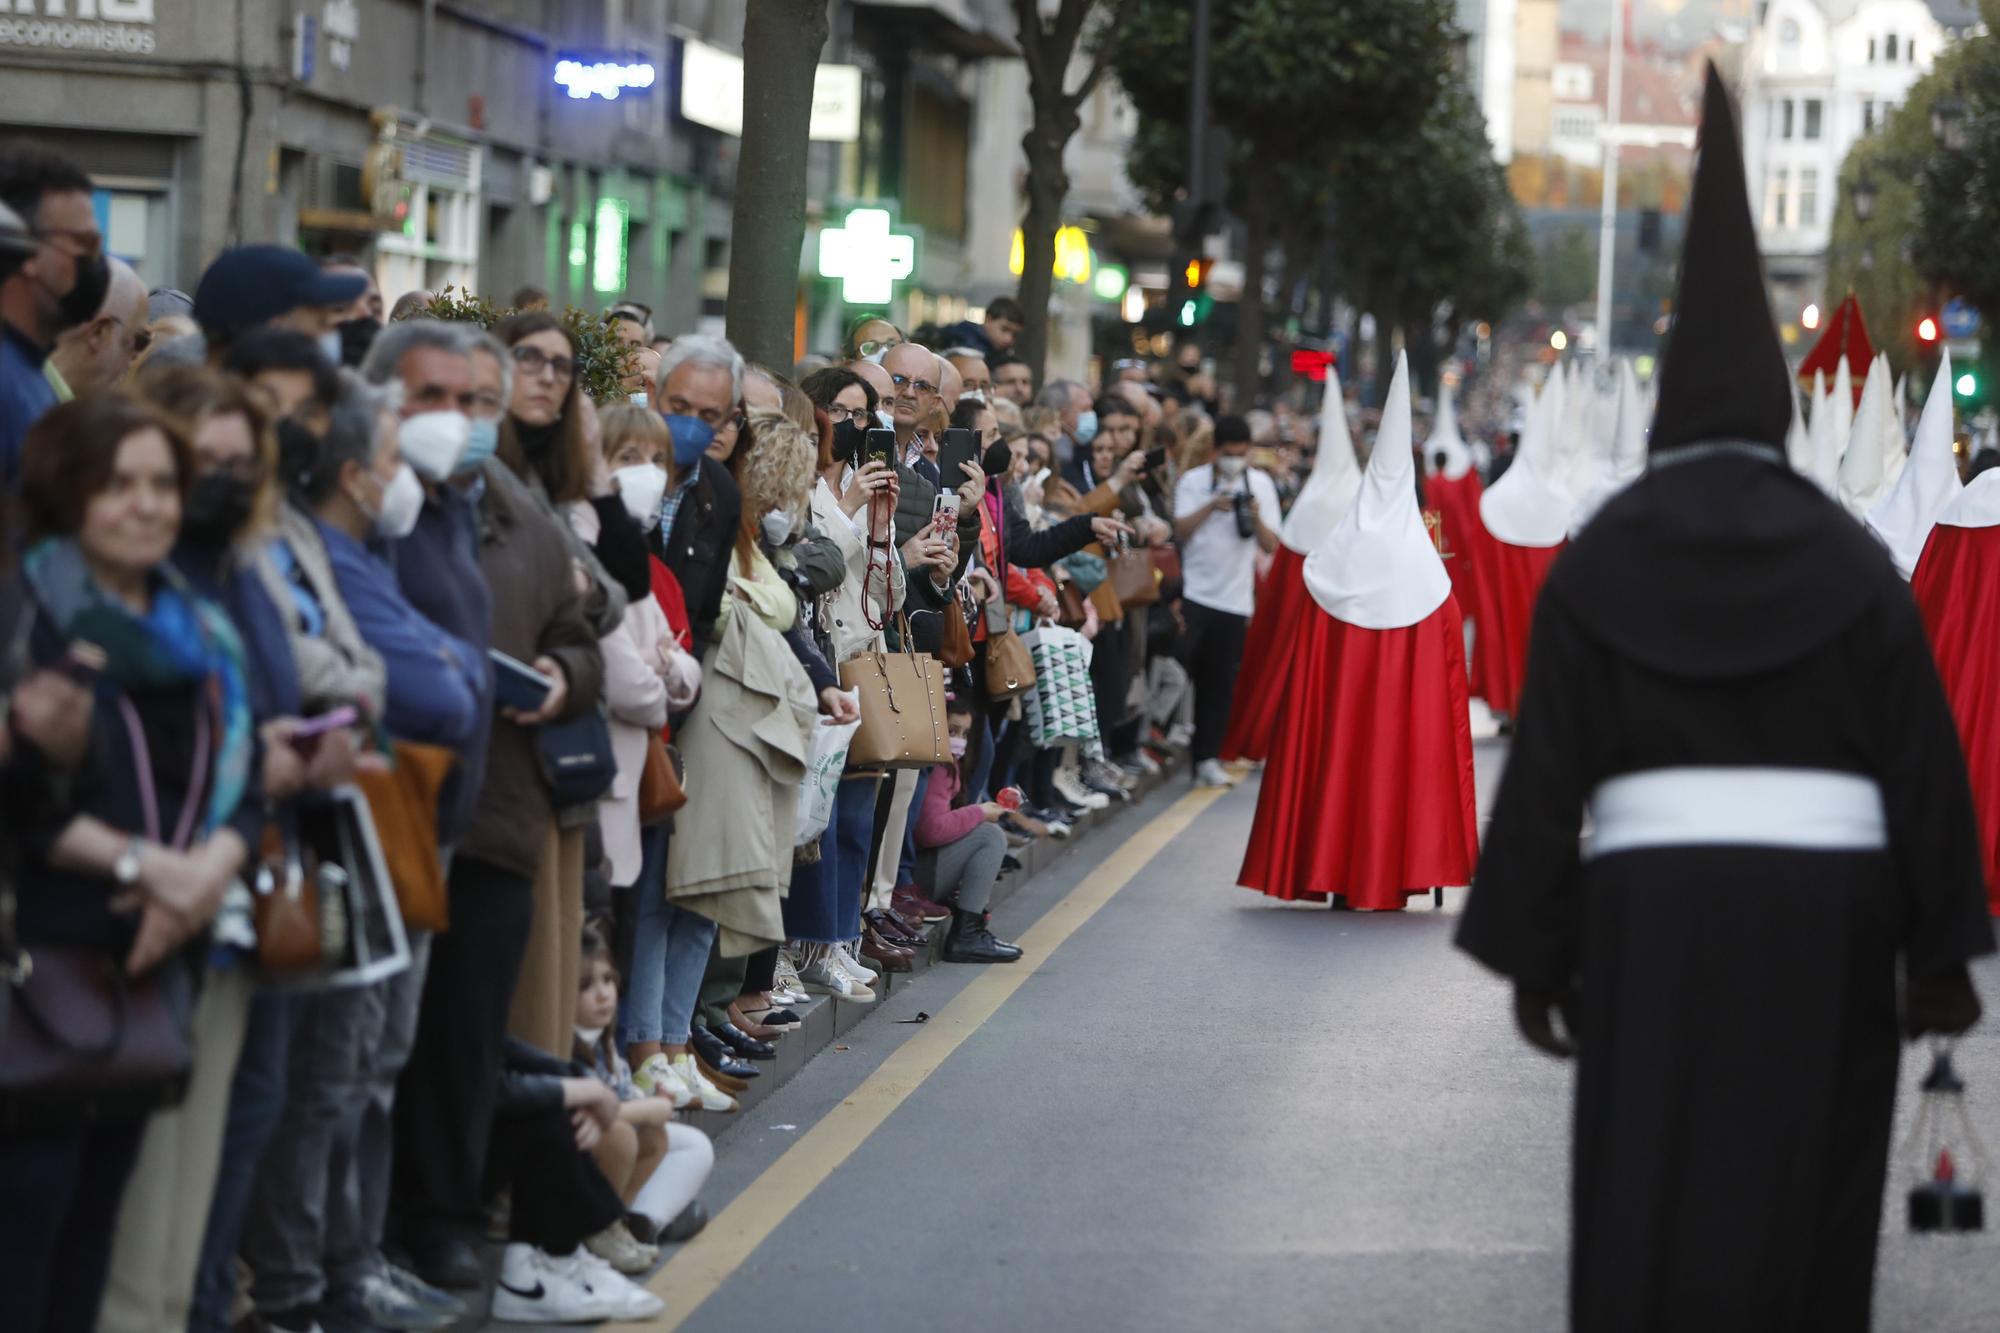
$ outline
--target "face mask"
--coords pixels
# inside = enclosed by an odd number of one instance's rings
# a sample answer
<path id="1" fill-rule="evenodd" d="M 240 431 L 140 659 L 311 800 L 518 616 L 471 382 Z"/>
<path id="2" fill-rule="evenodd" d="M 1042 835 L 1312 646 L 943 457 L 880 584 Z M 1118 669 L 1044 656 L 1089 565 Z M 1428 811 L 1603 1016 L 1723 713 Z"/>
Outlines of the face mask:
<path id="1" fill-rule="evenodd" d="M 643 408 L 650 406 L 650 396 L 643 391 L 635 391 L 628 395 L 629 401 L 634 405 Z"/>
<path id="2" fill-rule="evenodd" d="M 866 355 L 863 359 L 872 364 L 881 365 L 890 347 L 885 345 L 879 347 L 874 351 Z"/>
<path id="3" fill-rule="evenodd" d="M 761 522 L 762 531 L 766 542 L 773 547 L 783 546 L 791 534 L 794 526 L 793 516 L 787 511 L 775 508 L 764 515 Z"/>
<path id="4" fill-rule="evenodd" d="M 664 419 L 669 428 L 677 468 L 683 470 L 695 466 L 713 441 L 716 430 L 698 417 L 676 414 L 664 414 Z"/>
<path id="5" fill-rule="evenodd" d="M 1005 440 L 993 442 L 985 451 L 981 461 L 982 468 L 988 477 L 1007 475 L 1012 469 L 1013 456 L 1011 447 Z"/>
<path id="6" fill-rule="evenodd" d="M 1077 426 L 1073 438 L 1077 445 L 1088 445 L 1096 436 L 1098 429 L 1098 417 L 1094 409 L 1087 409 L 1079 413 Z"/>
<path id="7" fill-rule="evenodd" d="M 612 474 L 612 479 L 629 514 L 649 532 L 660 522 L 662 502 L 668 482 L 666 470 L 654 464 L 636 464 L 619 469 Z"/>
<path id="8" fill-rule="evenodd" d="M 317 340 L 320 352 L 331 365 L 338 366 L 342 364 L 343 341 L 340 331 L 336 328 L 322 333 Z"/>
<path id="9" fill-rule="evenodd" d="M 403 459 L 421 479 L 440 482 L 450 476 L 466 449 L 471 423 L 467 417 L 457 411 L 432 411 L 411 416 L 400 423 L 398 438 Z"/>
<path id="10" fill-rule="evenodd" d="M 951 755 L 955 758 L 963 758 L 968 750 L 968 738 L 963 736 L 954 736 L 949 738 L 948 744 Z"/>
<path id="11" fill-rule="evenodd" d="M 602 1027 L 589 1028 L 576 1025 L 573 1029 L 574 1035 L 578 1042 L 586 1047 L 595 1049 L 607 1028 Z"/>
<path id="12" fill-rule="evenodd" d="M 409 535 L 417 523 L 424 500 L 424 491 L 414 472 L 406 462 L 398 466 L 395 476 L 385 488 L 380 510 L 374 517 L 373 525 L 376 535 L 388 540 L 399 540 Z"/>
<path id="13" fill-rule="evenodd" d="M 866 438 L 866 429 L 860 424 L 851 420 L 844 420 L 834 427 L 833 451 L 836 458 L 859 467 L 862 461 Z"/>
<path id="14" fill-rule="evenodd" d="M 454 476 L 463 476 L 472 473 L 493 456 L 497 449 L 498 429 L 498 419 L 468 419 L 468 436 L 466 445 L 453 471 Z"/>
<path id="15" fill-rule="evenodd" d="M 985 391 L 977 389 L 963 391 L 960 396 L 960 402 L 968 401 L 983 404 L 988 403 L 988 396 Z"/>
<path id="16" fill-rule="evenodd" d="M 216 547 L 228 544 L 248 520 L 254 507 L 255 495 L 252 485 L 240 476 L 226 472 L 211 472 L 197 478 L 183 511 L 181 534 L 199 546 Z"/>
<path id="17" fill-rule="evenodd" d="M 341 342 L 340 364 L 352 368 L 360 365 L 383 326 L 381 321 L 365 316 L 345 321 L 336 326 Z"/>
<path id="18" fill-rule="evenodd" d="M 1221 456 L 1216 461 L 1216 470 L 1218 475 L 1226 479 L 1233 480 L 1241 477 L 1247 469 L 1248 463 L 1247 457 Z"/>
<path id="19" fill-rule="evenodd" d="M 892 411 L 886 407 L 877 409 L 876 418 L 881 429 L 894 429 L 894 419 Z"/>
<path id="20" fill-rule="evenodd" d="M 74 259 L 75 280 L 71 290 L 58 301 L 58 321 L 64 330 L 79 327 L 93 319 L 102 305 L 109 287 L 110 273 L 106 257 L 100 252 L 87 259 Z"/>

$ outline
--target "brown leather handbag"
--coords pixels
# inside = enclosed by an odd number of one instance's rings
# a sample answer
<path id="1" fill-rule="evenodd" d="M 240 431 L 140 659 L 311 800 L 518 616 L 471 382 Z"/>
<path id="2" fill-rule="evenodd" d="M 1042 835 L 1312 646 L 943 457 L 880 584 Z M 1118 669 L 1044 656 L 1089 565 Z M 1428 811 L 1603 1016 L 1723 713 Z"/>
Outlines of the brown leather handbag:
<path id="1" fill-rule="evenodd" d="M 987 645 L 986 684 L 989 696 L 995 699 L 1011 698 L 1032 688 L 1037 680 L 1032 654 L 1016 632 L 1010 630 L 988 635 Z"/>
<path id="2" fill-rule="evenodd" d="M 1085 608 L 1088 600 L 1073 580 L 1065 578 L 1057 581 L 1058 624 L 1064 628 L 1081 629 L 1087 619 Z"/>
<path id="3" fill-rule="evenodd" d="M 927 653 L 876 651 L 854 657 L 837 668 L 842 688 L 858 694 L 861 720 L 851 740 L 846 765 L 847 772 L 930 767 L 949 760 L 944 665 Z"/>
<path id="4" fill-rule="evenodd" d="M 367 802 L 405 924 L 412 929 L 442 931 L 449 928 L 448 891 L 438 852 L 438 811 L 440 790 L 456 762 L 456 753 L 443 747 L 395 740 L 392 745 L 393 766 L 389 772 L 358 771 L 354 778 Z"/>
<path id="5" fill-rule="evenodd" d="M 637 799 L 639 818 L 642 826 L 656 825 L 686 805 L 688 799 L 683 782 L 679 755 L 655 733 L 649 735 L 645 764 L 641 776 Z"/>
<path id="6" fill-rule="evenodd" d="M 312 877 L 307 874 L 302 851 L 296 848 L 275 819 L 267 819 L 262 833 L 257 861 L 253 874 L 253 914 L 260 966 L 268 973 L 286 975 L 317 970 L 326 962 L 318 891 Z"/>
<path id="7" fill-rule="evenodd" d="M 1155 605 L 1159 600 L 1159 586 L 1154 564 L 1148 552 L 1128 547 L 1122 547 L 1108 557 L 1109 575 L 1107 581 L 1114 586 L 1119 603 L 1127 610 Z"/>
<path id="8" fill-rule="evenodd" d="M 965 615 L 955 597 L 942 613 L 942 635 L 937 657 L 946 668 L 955 669 L 973 661 L 975 652 Z"/>

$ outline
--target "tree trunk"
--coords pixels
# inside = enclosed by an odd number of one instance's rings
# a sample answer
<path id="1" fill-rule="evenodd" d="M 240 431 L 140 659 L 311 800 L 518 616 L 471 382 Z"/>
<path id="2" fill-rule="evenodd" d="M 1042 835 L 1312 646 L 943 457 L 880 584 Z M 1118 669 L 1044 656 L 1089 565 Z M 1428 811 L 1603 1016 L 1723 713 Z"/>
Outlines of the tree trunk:
<path id="1" fill-rule="evenodd" d="M 1395 369 L 1394 318 L 1385 312 L 1395 307 L 1386 304 L 1383 312 L 1377 312 L 1375 319 L 1375 371 L 1368 402 L 1379 409 L 1386 401 Z"/>
<path id="2" fill-rule="evenodd" d="M 794 360 L 799 261 L 804 235 L 810 120 L 816 67 L 829 30 L 826 0 L 760 0 L 746 7 L 743 41 L 744 65 L 755 72 L 754 95 L 745 97 L 734 202 L 726 324 L 729 338 L 746 359 L 788 374 Z"/>
<path id="3" fill-rule="evenodd" d="M 1270 227 L 1266 203 L 1253 192 L 1245 201 L 1241 214 L 1246 230 L 1243 289 L 1237 305 L 1237 330 L 1234 379 L 1235 399 L 1231 409 L 1239 414 L 1256 406 L 1260 388 L 1259 368 L 1266 334 L 1266 315 L 1263 289 Z"/>
<path id="4" fill-rule="evenodd" d="M 1081 125 L 1076 113 L 1060 105 L 1061 91 L 1059 87 L 1049 94 L 1034 89 L 1034 122 L 1022 141 L 1028 167 L 1026 185 L 1028 205 L 1023 225 L 1023 265 L 1018 294 L 1026 318 L 1014 350 L 1027 363 L 1038 389 L 1043 384 L 1048 343 L 1049 309 L 1052 296 L 1056 233 L 1061 223 L 1061 208 L 1070 185 L 1063 161 L 1065 145 Z"/>
<path id="5" fill-rule="evenodd" d="M 1410 362 L 1412 397 L 1436 397 L 1440 357 L 1431 316 L 1411 316 L 1404 325 L 1406 347 Z"/>

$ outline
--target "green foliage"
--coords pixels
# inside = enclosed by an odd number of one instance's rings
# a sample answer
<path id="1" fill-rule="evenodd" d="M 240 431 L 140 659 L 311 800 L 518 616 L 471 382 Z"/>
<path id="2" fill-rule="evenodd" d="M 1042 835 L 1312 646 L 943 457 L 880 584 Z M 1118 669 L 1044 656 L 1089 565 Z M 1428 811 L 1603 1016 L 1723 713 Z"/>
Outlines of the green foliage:
<path id="1" fill-rule="evenodd" d="M 594 314 L 569 305 L 560 319 L 576 350 L 579 380 L 585 393 L 595 402 L 615 401 L 626 394 L 621 382 L 634 371 L 635 348 L 619 339 L 609 314 Z M 450 286 L 433 296 L 422 312 L 423 318 L 473 324 L 490 331 L 517 311 L 498 308 L 482 296 Z"/>
<path id="2" fill-rule="evenodd" d="M 1596 289 L 1597 243 L 1589 228 L 1581 225 L 1565 227 L 1549 242 L 1543 254 L 1536 296 L 1551 311 L 1557 312 L 1589 301 Z"/>
<path id="3" fill-rule="evenodd" d="M 1989 31 L 1964 38 L 1940 56 L 1931 74 L 1917 84 L 1883 137 L 1895 139 L 1898 150 L 1888 164 L 1890 171 L 1870 174 L 1878 188 L 1877 217 L 1885 212 L 1884 205 L 1911 188 L 1905 183 L 1914 176 L 1913 206 L 1905 206 L 1905 225 L 1914 224 L 1909 256 L 1921 276 L 1936 286 L 1938 295 L 1961 295 L 1978 309 L 1989 327 L 2000 317 L 2000 251 L 1993 239 L 2000 231 L 2000 195 L 1993 186 L 2000 178 L 2000 40 Z M 1933 110 L 1948 100 L 1962 109 L 1963 144 L 1951 150 L 1936 142 L 1930 123 Z M 1843 168 L 1843 189 L 1849 183 Z"/>

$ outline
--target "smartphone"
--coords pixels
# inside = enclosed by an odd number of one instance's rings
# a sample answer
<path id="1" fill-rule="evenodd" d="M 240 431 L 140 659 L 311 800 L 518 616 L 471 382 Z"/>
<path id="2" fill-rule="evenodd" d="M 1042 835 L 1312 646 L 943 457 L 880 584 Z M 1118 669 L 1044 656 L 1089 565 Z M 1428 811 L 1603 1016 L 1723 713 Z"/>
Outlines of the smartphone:
<path id="1" fill-rule="evenodd" d="M 1149 473 L 1157 471 L 1164 466 L 1167 460 L 1167 451 L 1165 447 L 1158 447 L 1147 452 L 1143 457 L 1144 468 Z"/>
<path id="2" fill-rule="evenodd" d="M 360 716 L 354 706 L 343 706 L 301 721 L 287 739 L 293 749 L 303 758 L 310 760 L 316 753 L 324 734 L 356 724 Z"/>
<path id="3" fill-rule="evenodd" d="M 497 649 L 489 649 L 489 657 L 495 668 L 495 700 L 498 705 L 522 712 L 532 713 L 540 709 L 557 683 L 545 674 Z"/>
<path id="4" fill-rule="evenodd" d="M 976 432 L 968 428 L 951 428 L 943 431 L 937 462 L 945 486 L 954 488 L 965 480 L 963 463 L 978 463 L 980 451 Z"/>
<path id="5" fill-rule="evenodd" d="M 869 461 L 880 461 L 894 470 L 897 462 L 897 449 L 896 434 L 894 429 L 870 429 L 866 434 L 862 463 Z"/>
<path id="6" fill-rule="evenodd" d="M 958 497 L 955 491 L 944 489 L 935 498 L 932 522 L 938 532 L 955 531 L 958 511 Z"/>
<path id="7" fill-rule="evenodd" d="M 1031 479 L 1032 484 L 1039 486 L 1044 485 L 1052 474 L 1050 468 L 1042 468 L 1035 473 Z"/>

